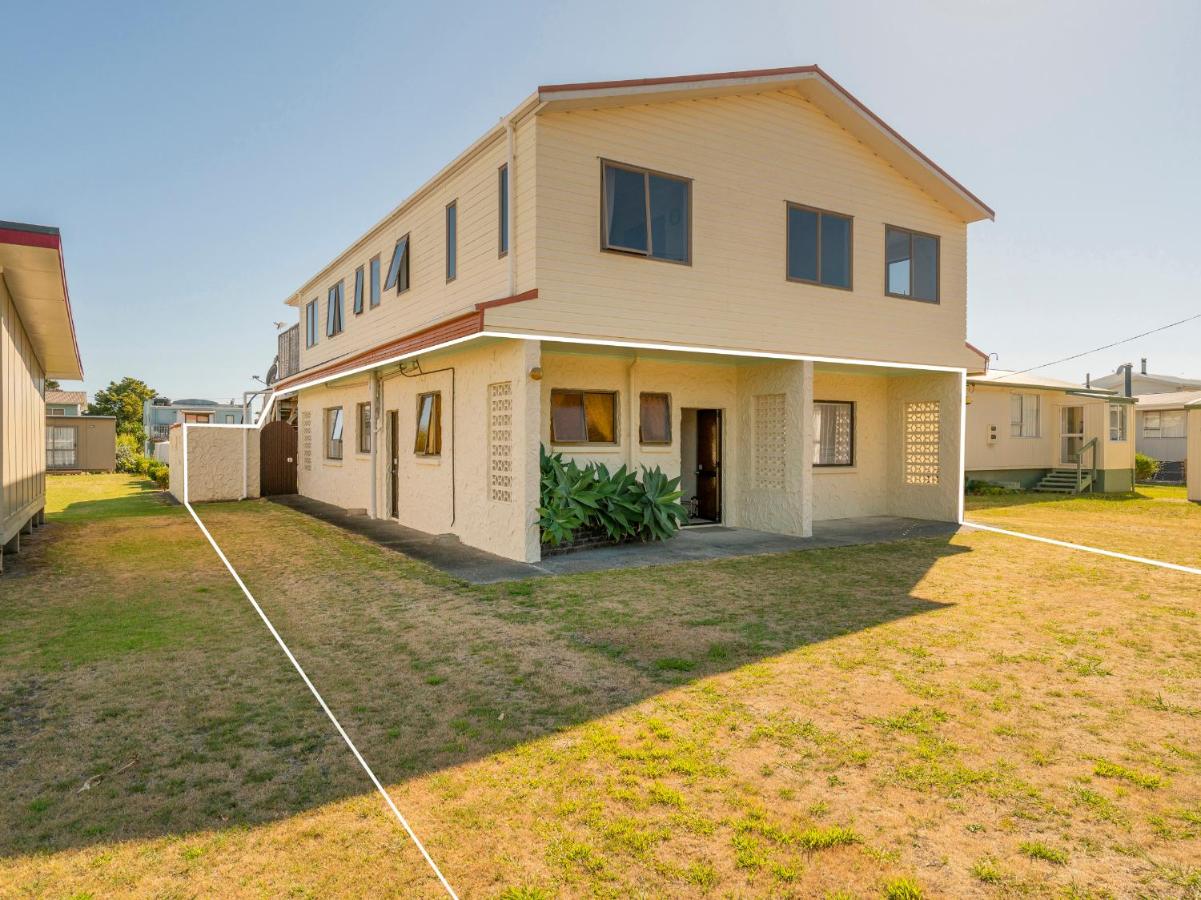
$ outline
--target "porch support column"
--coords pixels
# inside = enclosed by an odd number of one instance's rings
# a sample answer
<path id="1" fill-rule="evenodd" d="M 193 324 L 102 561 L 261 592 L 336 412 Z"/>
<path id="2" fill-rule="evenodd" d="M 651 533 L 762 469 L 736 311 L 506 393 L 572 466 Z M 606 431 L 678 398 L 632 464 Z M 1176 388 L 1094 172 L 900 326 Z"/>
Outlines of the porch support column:
<path id="1" fill-rule="evenodd" d="M 799 452 L 796 457 L 800 462 L 799 466 L 801 529 L 801 537 L 812 537 L 814 499 L 812 458 L 814 441 L 814 418 L 813 414 L 814 390 L 813 384 L 814 366 L 813 361 L 802 361 L 800 365 L 800 383 L 798 389 L 800 397 L 800 426 L 799 430 L 800 442 Z"/>
<path id="2" fill-rule="evenodd" d="M 520 369 L 515 374 L 512 416 L 513 462 L 522 471 L 514 471 L 513 483 L 515 494 L 513 500 L 514 512 L 524 532 L 525 562 L 537 562 L 541 560 L 541 537 L 537 510 L 540 500 L 540 453 L 542 410 L 541 341 L 521 340 L 518 355 Z"/>

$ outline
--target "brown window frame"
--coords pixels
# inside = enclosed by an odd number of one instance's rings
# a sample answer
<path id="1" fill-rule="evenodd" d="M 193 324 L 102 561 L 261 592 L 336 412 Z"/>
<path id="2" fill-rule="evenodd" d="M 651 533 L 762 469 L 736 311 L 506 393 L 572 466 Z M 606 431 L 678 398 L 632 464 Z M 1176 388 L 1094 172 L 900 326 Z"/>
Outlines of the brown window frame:
<path id="1" fill-rule="evenodd" d="M 457 198 L 446 204 L 444 219 L 444 248 L 446 283 L 452 283 L 457 277 L 458 254 L 457 254 L 459 230 L 457 212 Z M 454 237 L 452 242 L 450 224 L 453 209 Z"/>
<path id="2" fill-rule="evenodd" d="M 619 396 L 617 391 L 598 389 L 556 388 L 551 390 L 550 428 L 552 444 L 566 446 L 620 446 L 620 413 Z M 580 412 L 584 417 L 584 428 L 585 438 L 581 440 L 562 439 L 556 435 L 554 420 L 554 396 L 565 394 L 579 394 L 581 398 Z M 612 440 L 590 440 L 587 435 L 586 405 L 583 397 L 590 394 L 610 397 L 612 416 Z"/>
<path id="3" fill-rule="evenodd" d="M 854 291 L 854 233 L 855 217 L 844 213 L 786 200 L 785 249 L 785 279 L 790 282 L 846 291 Z M 818 214 L 817 247 L 818 280 L 805 279 L 793 276 L 789 273 L 789 256 L 791 232 L 791 218 L 789 213 L 793 208 Z M 821 217 L 826 215 L 834 216 L 846 220 L 850 223 L 848 250 L 848 284 L 845 286 L 827 283 L 820 280 L 821 276 L 822 242 Z"/>
<path id="4" fill-rule="evenodd" d="M 854 401 L 838 400 L 814 400 L 812 405 L 845 406 L 850 408 L 850 434 L 849 438 L 850 454 L 850 461 L 846 463 L 823 463 L 814 461 L 812 465 L 816 468 L 833 469 L 850 469 L 856 467 L 856 433 L 857 405 Z"/>
<path id="5" fill-rule="evenodd" d="M 639 439 L 640 445 L 649 446 L 670 446 L 673 442 L 673 425 L 671 393 L 661 391 L 648 391 L 639 393 Z M 666 406 L 666 423 L 665 427 L 666 439 L 646 439 L 645 434 L 645 412 L 644 401 L 648 398 L 659 398 L 663 398 Z"/>
<path id="6" fill-rule="evenodd" d="M 183 422 L 190 424 L 212 424 L 212 412 L 193 412 L 185 411 L 183 414 Z"/>
<path id="7" fill-rule="evenodd" d="M 344 459 L 345 445 L 345 421 L 344 408 L 340 406 L 326 407 L 323 411 L 323 427 L 324 459 L 329 460 L 335 460 L 340 461 Z M 333 422 L 341 416 L 341 431 L 342 437 L 335 439 L 332 435 Z M 335 456 L 335 443 L 337 452 Z"/>
<path id="8" fill-rule="evenodd" d="M 369 454 L 371 450 L 371 425 L 370 402 L 357 403 L 356 409 L 358 426 L 357 445 L 357 452 L 361 454 Z"/>
<path id="9" fill-rule="evenodd" d="M 417 396 L 414 447 L 414 455 L 421 457 L 432 458 L 441 457 L 442 441 L 441 414 L 441 391 L 422 392 Z M 422 413 L 426 398 L 432 398 L 432 404 L 429 424 L 423 436 L 421 427 Z M 431 437 L 434 445 L 431 450 Z"/>
<path id="10" fill-rule="evenodd" d="M 916 230 L 911 228 L 885 223 L 884 236 L 884 291 L 886 296 L 901 299 L 937 305 L 941 305 L 941 236 Z M 914 296 L 912 292 L 914 277 L 912 261 L 913 260 L 912 239 L 914 235 L 933 239 L 935 243 L 935 297 L 932 299 Z M 888 236 L 890 231 L 904 232 L 910 236 L 910 276 L 909 281 L 910 293 L 905 295 L 889 291 L 888 262 Z"/>
<path id="11" fill-rule="evenodd" d="M 613 160 L 601 157 L 600 162 L 600 251 L 630 257 L 639 257 L 659 262 L 692 267 L 693 242 L 693 178 Z M 608 244 L 607 211 L 605 185 L 605 167 L 612 167 L 643 175 L 647 230 L 647 251 Z M 653 246 L 650 205 L 649 179 L 651 175 L 685 183 L 687 191 L 686 245 L 686 259 L 677 260 L 654 256 L 652 252 Z"/>

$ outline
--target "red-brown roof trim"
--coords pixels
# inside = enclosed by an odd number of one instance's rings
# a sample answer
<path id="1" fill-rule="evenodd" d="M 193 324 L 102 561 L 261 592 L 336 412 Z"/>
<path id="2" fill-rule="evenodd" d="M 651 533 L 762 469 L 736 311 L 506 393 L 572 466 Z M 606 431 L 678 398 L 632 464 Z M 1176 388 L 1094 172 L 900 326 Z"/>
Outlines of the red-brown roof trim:
<path id="1" fill-rule="evenodd" d="M 600 90 L 663 85 L 704 81 L 757 78 L 798 74 L 823 73 L 817 65 L 734 71 L 703 74 L 592 82 L 542 85 L 537 88 L 540 93 L 575 91 L 584 90 Z"/>
<path id="2" fill-rule="evenodd" d="M 492 308 L 526 301 L 538 298 L 538 289 L 535 288 L 530 290 L 517 294 L 508 297 L 482 302 L 475 304 L 475 310 L 482 311 Z"/>
<path id="3" fill-rule="evenodd" d="M 276 383 L 273 388 L 278 392 L 315 380 L 327 379 L 333 376 L 387 361 L 392 358 L 482 332 L 484 315 L 482 311 L 474 311 L 426 328 L 331 364 L 307 370 Z"/>

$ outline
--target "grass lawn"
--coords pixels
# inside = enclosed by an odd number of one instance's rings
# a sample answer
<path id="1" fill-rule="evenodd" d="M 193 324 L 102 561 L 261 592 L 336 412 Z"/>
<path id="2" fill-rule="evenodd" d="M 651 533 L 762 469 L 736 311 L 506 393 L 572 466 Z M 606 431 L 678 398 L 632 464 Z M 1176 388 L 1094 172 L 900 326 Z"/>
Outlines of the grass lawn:
<path id="1" fill-rule="evenodd" d="M 993 496 L 969 496 L 966 500 L 966 516 L 969 520 L 1043 536 L 1195 567 L 1201 567 L 1201 505 L 1187 501 L 1185 487 L 1163 486 L 1139 486 L 1136 493 L 1116 495 L 1086 494 L 1075 497 L 1030 493 Z"/>
<path id="2" fill-rule="evenodd" d="M 1193 577 L 977 532 L 931 540 L 471 587 L 280 506 L 251 502 L 201 507 L 201 515 L 461 895 L 517 899 L 559 895 L 862 896 L 1201 896 L 1201 590 Z M 185 513 L 55 519 L 4 578 L 0 620 L 0 895 L 49 896 L 125 893 L 166 895 L 438 895 L 436 883 Z M 90 500 L 133 503 L 115 480 Z"/>

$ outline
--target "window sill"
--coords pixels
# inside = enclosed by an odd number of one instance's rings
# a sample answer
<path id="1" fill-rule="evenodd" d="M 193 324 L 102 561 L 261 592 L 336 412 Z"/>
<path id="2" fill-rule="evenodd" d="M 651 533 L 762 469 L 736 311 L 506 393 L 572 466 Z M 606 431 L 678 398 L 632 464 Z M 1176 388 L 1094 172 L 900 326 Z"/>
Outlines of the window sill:
<path id="1" fill-rule="evenodd" d="M 673 444 L 639 444 L 640 452 L 654 454 L 670 454 L 674 452 L 675 448 Z"/>
<path id="2" fill-rule="evenodd" d="M 343 467 L 344 459 L 325 458 L 323 460 L 323 464 L 328 466 Z"/>
<path id="3" fill-rule="evenodd" d="M 812 469 L 814 474 L 858 474 L 859 470 L 857 466 L 847 466 L 819 465 L 813 464 Z"/>
<path id="4" fill-rule="evenodd" d="M 885 296 L 890 298 L 899 299 L 934 305 L 940 305 L 940 299 L 928 299 L 916 297 L 908 295 L 897 294 L 885 291 Z"/>
<path id="5" fill-rule="evenodd" d="M 415 455 L 414 458 L 415 462 L 419 465 L 438 467 L 442 464 L 442 459 L 440 455 L 436 456 L 431 455 L 427 456 L 419 455 Z"/>
<path id="6" fill-rule="evenodd" d="M 623 448 L 619 445 L 615 444 L 552 444 L 551 448 L 552 452 L 570 453 L 615 454 L 623 452 Z"/>

